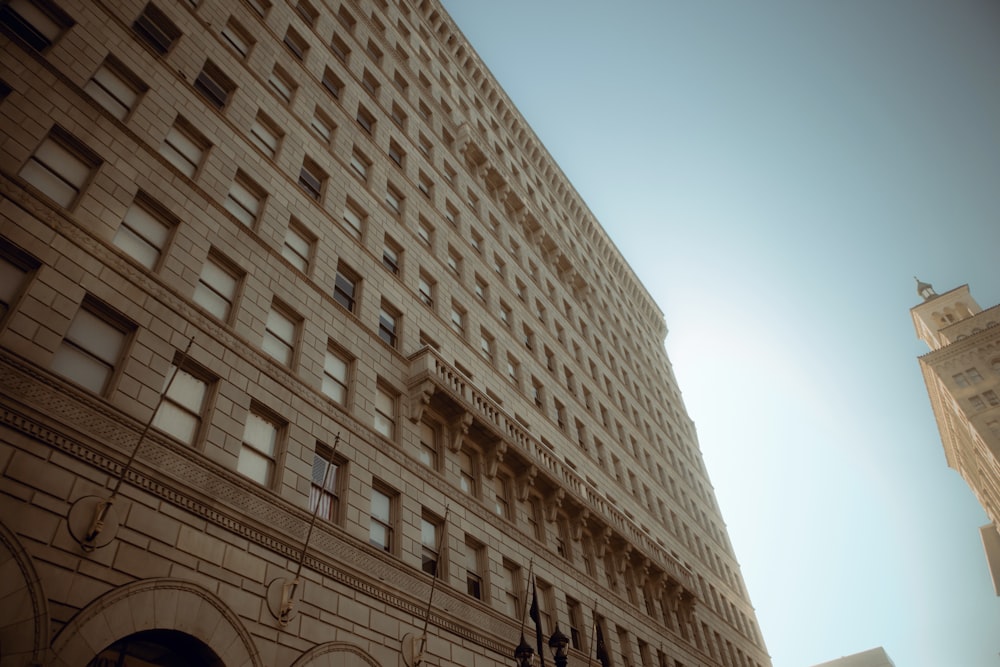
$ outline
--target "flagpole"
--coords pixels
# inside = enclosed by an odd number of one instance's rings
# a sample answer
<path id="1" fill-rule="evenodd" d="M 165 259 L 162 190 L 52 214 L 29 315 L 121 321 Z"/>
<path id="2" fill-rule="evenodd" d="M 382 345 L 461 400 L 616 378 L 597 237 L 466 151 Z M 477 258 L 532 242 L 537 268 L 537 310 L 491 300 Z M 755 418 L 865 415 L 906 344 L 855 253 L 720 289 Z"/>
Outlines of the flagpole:
<path id="1" fill-rule="evenodd" d="M 591 645 L 591 653 L 588 653 L 588 667 L 593 664 L 593 654 L 596 654 L 597 647 L 596 646 L 597 611 L 597 599 L 595 598 L 594 608 L 592 612 L 592 622 Z"/>
<path id="2" fill-rule="evenodd" d="M 529 593 L 533 575 L 533 556 L 529 561 L 529 570 L 526 582 L 526 590 L 524 603 L 522 604 L 521 617 L 521 633 L 523 637 L 525 618 L 528 607 L 528 593 Z"/>

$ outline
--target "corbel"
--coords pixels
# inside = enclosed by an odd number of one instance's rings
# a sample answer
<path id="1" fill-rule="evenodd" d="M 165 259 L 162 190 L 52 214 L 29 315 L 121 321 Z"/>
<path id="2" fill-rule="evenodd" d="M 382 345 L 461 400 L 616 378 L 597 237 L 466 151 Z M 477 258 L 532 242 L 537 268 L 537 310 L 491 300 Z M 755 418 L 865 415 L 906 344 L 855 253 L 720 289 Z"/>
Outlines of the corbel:
<path id="1" fill-rule="evenodd" d="M 631 544 L 625 543 L 620 551 L 615 554 L 615 563 L 617 572 L 620 576 L 624 575 L 629 563 L 631 553 L 633 548 Z"/>
<path id="2" fill-rule="evenodd" d="M 593 542 L 594 546 L 595 556 L 599 559 L 603 561 L 611 549 L 611 542 L 612 532 L 610 528 L 604 527 L 600 532 L 595 534 Z"/>
<path id="3" fill-rule="evenodd" d="M 516 484 L 516 493 L 518 501 L 523 502 L 527 501 L 531 487 L 532 487 L 537 476 L 538 470 L 535 465 L 530 465 L 517 477 Z"/>
<path id="4" fill-rule="evenodd" d="M 554 490 L 548 497 L 545 504 L 545 517 L 548 522 L 555 522 L 565 496 L 565 490 L 561 487 Z"/>
<path id="5" fill-rule="evenodd" d="M 419 423 L 422 419 L 424 413 L 430 403 L 431 398 L 435 391 L 435 384 L 430 380 L 425 380 L 414 387 L 410 390 L 408 415 L 412 423 Z"/>
<path id="6" fill-rule="evenodd" d="M 573 541 L 579 542 L 582 538 L 583 532 L 587 525 L 590 515 L 590 510 L 584 507 L 580 512 L 575 515 L 571 524 L 571 537 Z"/>
<path id="7" fill-rule="evenodd" d="M 469 429 L 473 421 L 473 415 L 469 412 L 463 412 L 461 416 L 450 424 L 451 435 L 449 442 L 449 449 L 453 452 L 457 452 L 461 449 L 463 440 L 468 434 Z"/>
<path id="8" fill-rule="evenodd" d="M 507 443 L 501 439 L 497 439 L 484 455 L 485 461 L 485 474 L 488 479 L 492 479 L 496 476 L 499 464 L 501 463 L 507 450 Z"/>

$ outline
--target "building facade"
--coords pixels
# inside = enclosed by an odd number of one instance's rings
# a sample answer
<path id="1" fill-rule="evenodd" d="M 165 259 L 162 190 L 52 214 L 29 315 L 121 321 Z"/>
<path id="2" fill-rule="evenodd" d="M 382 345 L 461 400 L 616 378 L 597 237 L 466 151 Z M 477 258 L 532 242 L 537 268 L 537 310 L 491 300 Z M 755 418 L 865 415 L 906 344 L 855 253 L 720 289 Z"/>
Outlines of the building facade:
<path id="1" fill-rule="evenodd" d="M 192 664 L 487 667 L 512 664 L 529 601 L 529 574 L 534 576 L 543 635 L 565 634 L 569 665 L 591 664 L 599 631 L 614 667 L 764 666 L 770 662 L 665 350 L 663 315 L 583 202 L 436 0 L 3 0 L 0 4 L 0 472 L 0 652 L 8 665 Z"/>
<path id="2" fill-rule="evenodd" d="M 918 282 L 918 292 L 924 301 L 910 310 L 918 337 L 932 349 L 919 360 L 944 448 L 947 464 L 963 477 L 984 509 L 990 522 L 981 528 L 981 535 L 996 593 L 1000 595 L 1000 454 L 1000 316 L 1000 305 L 983 310 L 972 297 L 967 284 L 940 295 L 927 283 Z"/>
<path id="3" fill-rule="evenodd" d="M 813 667 L 895 667 L 882 646 L 816 665 Z"/>

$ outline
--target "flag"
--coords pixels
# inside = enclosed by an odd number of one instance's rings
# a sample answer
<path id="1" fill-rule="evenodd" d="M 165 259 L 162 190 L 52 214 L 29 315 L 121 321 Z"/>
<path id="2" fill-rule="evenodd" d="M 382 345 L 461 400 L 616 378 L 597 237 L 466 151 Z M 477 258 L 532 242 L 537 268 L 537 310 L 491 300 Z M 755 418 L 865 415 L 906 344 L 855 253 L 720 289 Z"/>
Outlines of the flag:
<path id="1" fill-rule="evenodd" d="M 596 657 L 603 667 L 610 667 L 610 658 L 601 627 L 596 618 L 594 620 L 596 628 Z"/>
<path id="2" fill-rule="evenodd" d="M 543 649 L 544 645 L 543 640 L 543 632 L 541 624 L 540 612 L 538 602 L 534 578 L 532 578 L 532 599 L 529 614 L 531 619 L 535 622 L 537 651 L 540 663 L 540 667 L 544 667 L 544 654 Z"/>

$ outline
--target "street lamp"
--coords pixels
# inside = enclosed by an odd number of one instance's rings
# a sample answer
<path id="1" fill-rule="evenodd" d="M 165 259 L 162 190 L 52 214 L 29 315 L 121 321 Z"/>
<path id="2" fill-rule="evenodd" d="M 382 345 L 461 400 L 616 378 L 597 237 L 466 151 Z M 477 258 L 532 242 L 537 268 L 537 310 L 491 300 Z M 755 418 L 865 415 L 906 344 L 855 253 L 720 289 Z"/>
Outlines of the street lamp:
<path id="1" fill-rule="evenodd" d="M 533 649 L 527 643 L 522 633 L 520 644 L 515 648 L 514 657 L 518 664 L 518 667 L 531 667 L 532 660 L 534 653 Z"/>
<path id="2" fill-rule="evenodd" d="M 567 667 L 567 650 L 569 643 L 569 638 L 559 630 L 558 624 L 549 639 L 548 644 L 552 652 L 556 667 Z"/>

